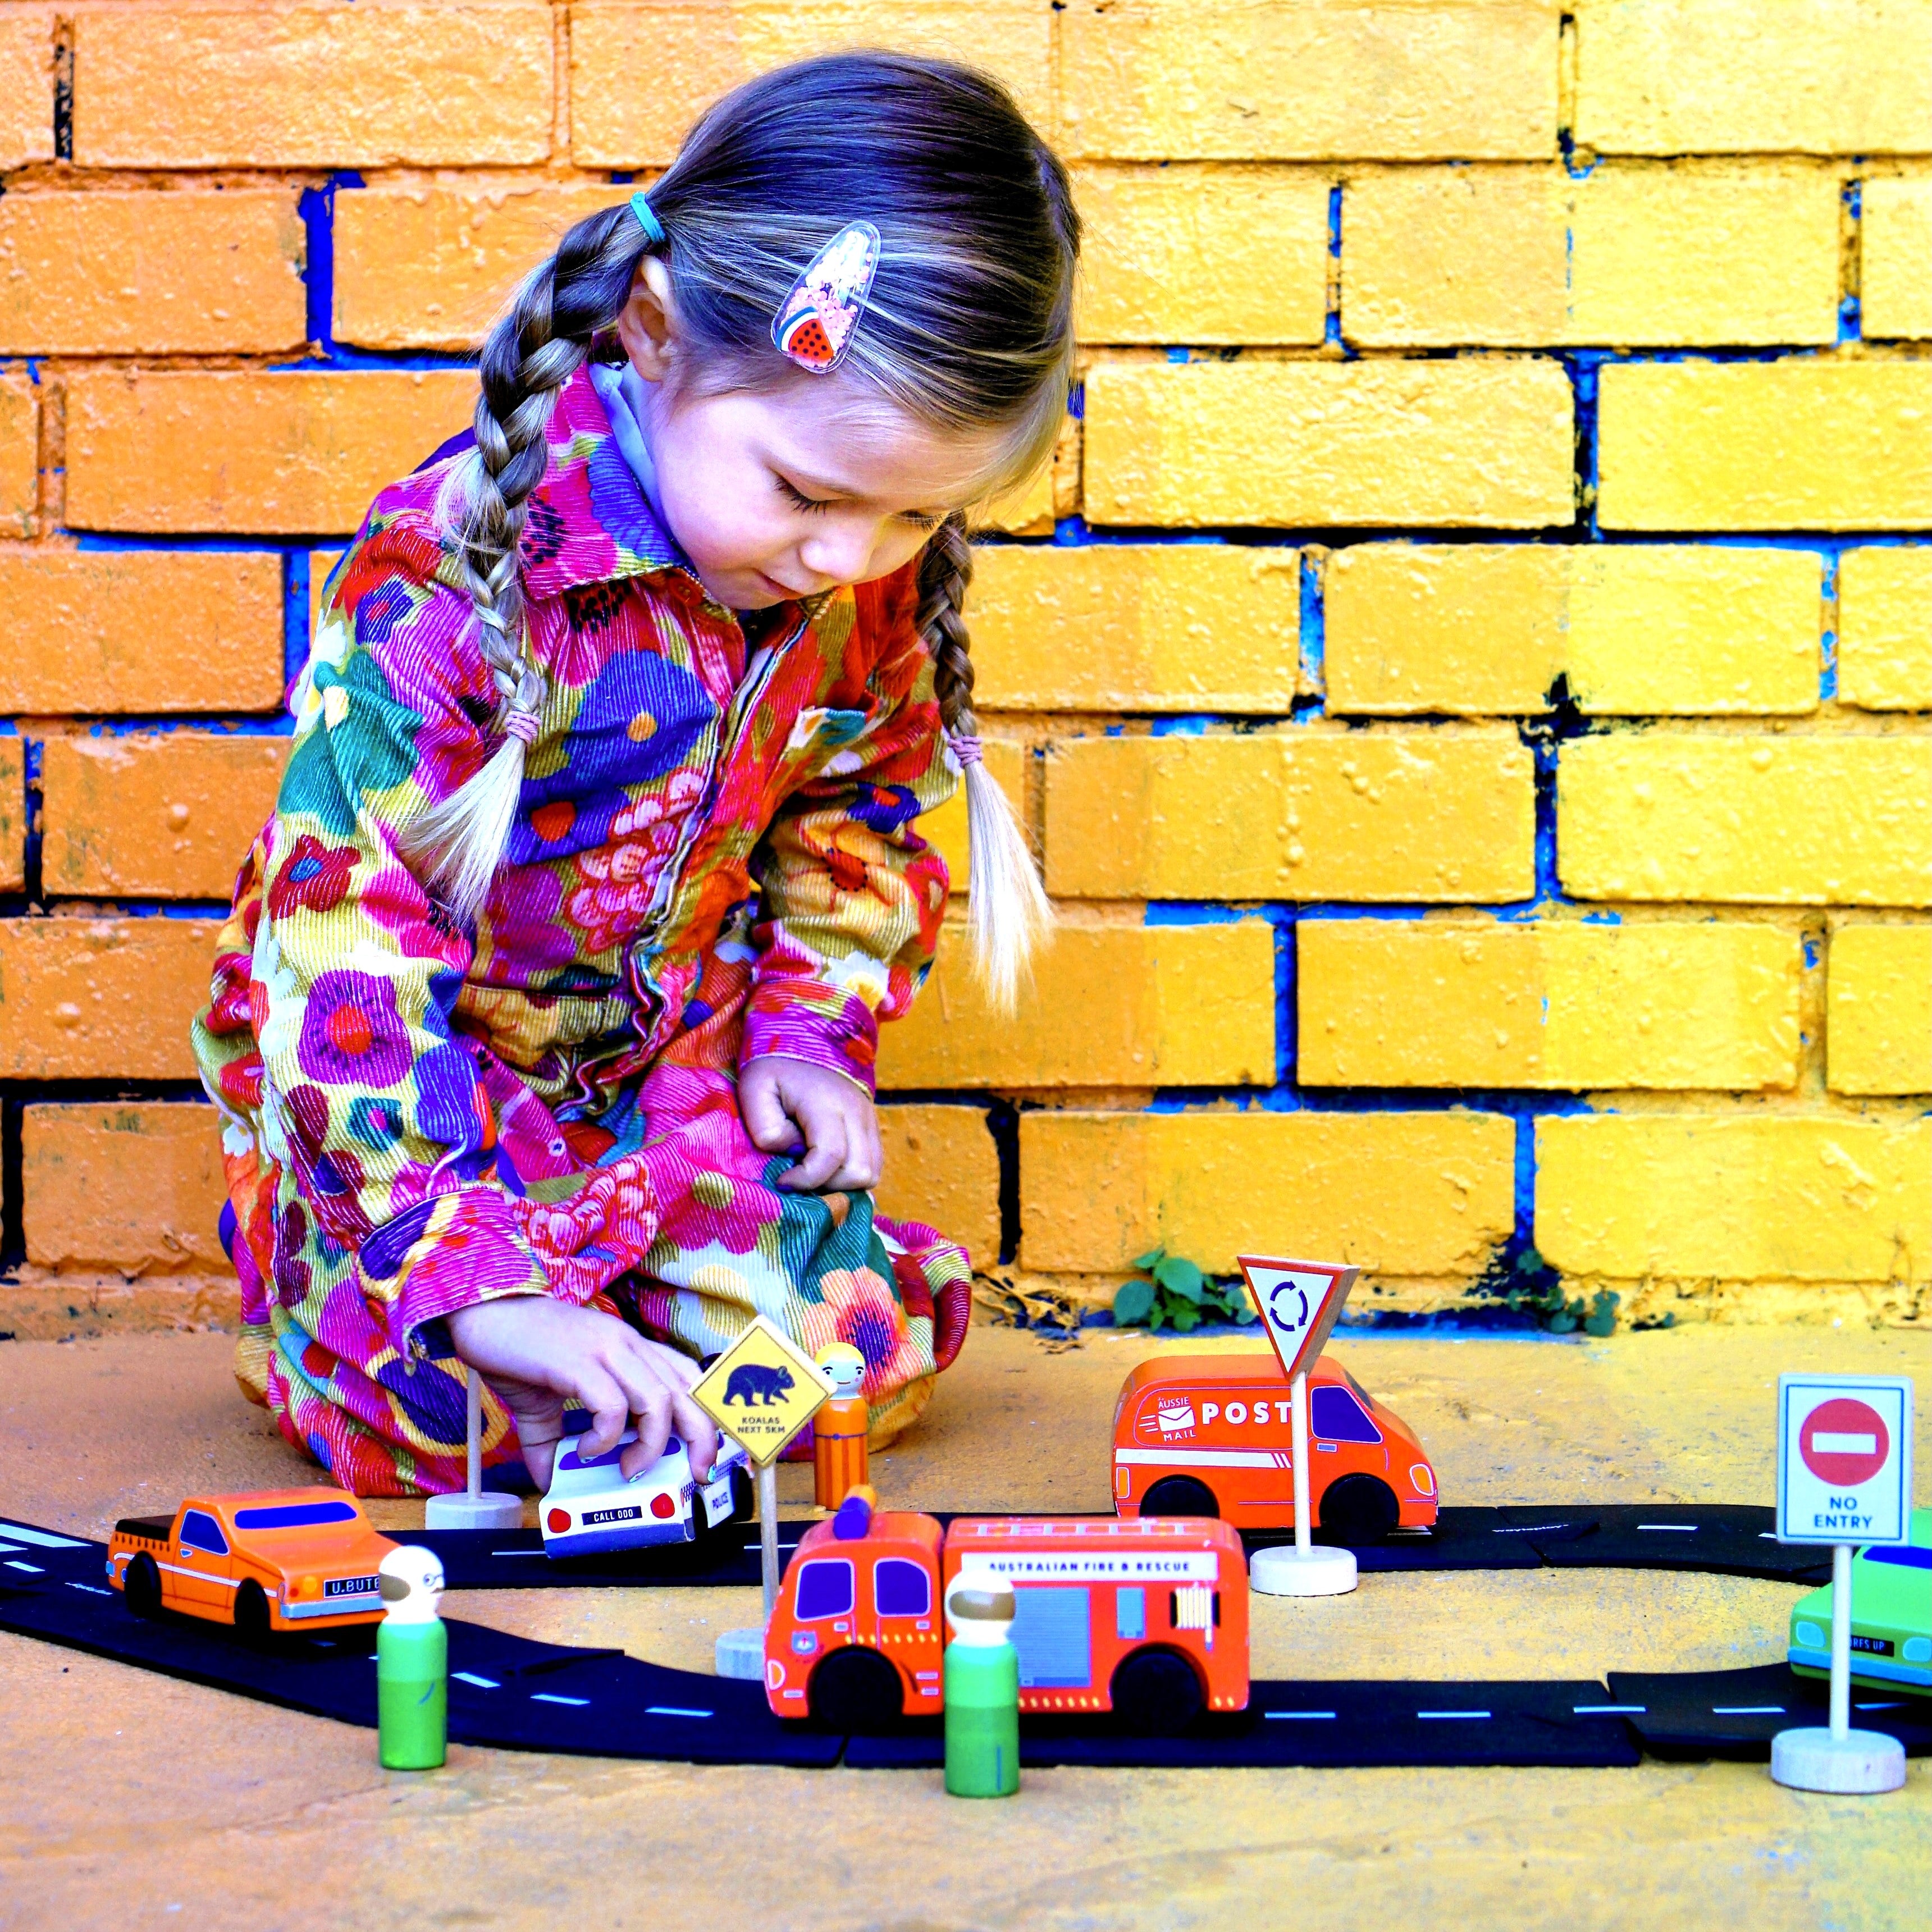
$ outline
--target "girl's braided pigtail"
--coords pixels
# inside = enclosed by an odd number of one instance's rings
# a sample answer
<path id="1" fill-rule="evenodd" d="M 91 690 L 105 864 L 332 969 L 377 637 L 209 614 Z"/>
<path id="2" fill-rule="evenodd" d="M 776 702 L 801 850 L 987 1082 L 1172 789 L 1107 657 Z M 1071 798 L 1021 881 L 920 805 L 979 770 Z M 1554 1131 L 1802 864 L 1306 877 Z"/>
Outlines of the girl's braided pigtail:
<path id="1" fill-rule="evenodd" d="M 408 823 L 401 836 L 404 854 L 460 919 L 473 921 L 484 902 L 512 827 L 524 770 L 526 748 L 538 735 L 548 682 L 529 652 L 519 556 L 529 499 L 548 466 L 546 426 L 559 392 L 588 358 L 595 334 L 616 320 L 652 239 L 631 208 L 620 205 L 588 218 L 566 233 L 556 254 L 532 274 L 482 346 L 473 458 L 452 478 L 452 548 L 478 622 L 477 642 L 498 696 L 494 724 L 502 740 L 482 766 L 458 788 Z"/>
<path id="2" fill-rule="evenodd" d="M 1010 1012 L 1031 956 L 1051 928 L 1052 916 L 1024 831 L 1009 800 L 982 764 L 972 698 L 974 677 L 962 609 L 974 565 L 962 517 L 948 517 L 929 540 L 920 564 L 918 627 L 934 662 L 934 687 L 947 738 L 964 769 L 970 839 L 968 922 L 977 968 L 995 1009 Z"/>

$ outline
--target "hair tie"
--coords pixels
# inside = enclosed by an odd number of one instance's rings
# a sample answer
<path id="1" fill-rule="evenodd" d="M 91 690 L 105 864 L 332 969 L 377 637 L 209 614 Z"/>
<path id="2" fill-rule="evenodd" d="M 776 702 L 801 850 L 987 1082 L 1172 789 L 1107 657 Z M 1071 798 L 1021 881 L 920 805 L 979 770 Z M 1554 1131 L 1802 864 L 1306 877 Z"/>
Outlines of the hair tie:
<path id="1" fill-rule="evenodd" d="M 534 742 L 540 733 L 541 719 L 536 712 L 524 706 L 512 706 L 503 719 L 502 728 L 506 736 L 517 739 L 526 746 Z"/>
<path id="2" fill-rule="evenodd" d="M 629 199 L 629 205 L 645 235 L 647 243 L 652 248 L 662 247 L 668 238 L 662 224 L 650 206 L 644 190 L 634 192 Z"/>
<path id="3" fill-rule="evenodd" d="M 878 263 L 881 242 L 878 230 L 868 220 L 850 222 L 815 254 L 774 316 L 771 333 L 774 345 L 797 366 L 814 374 L 829 374 L 838 367 L 853 343 Z"/>
<path id="4" fill-rule="evenodd" d="M 981 738 L 976 734 L 956 734 L 949 730 L 946 734 L 947 741 L 963 771 L 965 768 L 982 762 L 982 744 Z"/>

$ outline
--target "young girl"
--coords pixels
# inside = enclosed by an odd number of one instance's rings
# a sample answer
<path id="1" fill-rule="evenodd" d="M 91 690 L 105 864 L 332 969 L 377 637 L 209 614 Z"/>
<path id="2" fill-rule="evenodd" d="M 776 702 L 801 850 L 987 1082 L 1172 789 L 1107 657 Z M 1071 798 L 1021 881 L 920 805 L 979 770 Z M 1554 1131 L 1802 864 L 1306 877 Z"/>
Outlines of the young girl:
<path id="1" fill-rule="evenodd" d="M 1007 998 L 1046 907 L 1021 834 L 979 764 L 962 600 L 970 571 L 962 513 L 1036 470 L 1064 414 L 1078 227 L 1062 168 L 994 82 L 943 64 L 862 54 L 811 62 L 748 83 L 706 115 L 661 181 L 572 227 L 483 344 L 475 429 L 380 497 L 326 590 L 278 806 L 243 868 L 195 1041 L 206 1085 L 225 1115 L 227 1241 L 244 1289 L 239 1380 L 341 1484 L 368 1495 L 462 1486 L 466 1362 L 487 1379 L 486 1456 L 497 1483 L 546 1482 L 566 1402 L 590 1411 L 593 1452 L 638 1420 L 626 1474 L 655 1459 L 673 1426 L 706 1462 L 716 1437 L 688 1394 L 698 1366 L 762 1310 L 812 1351 L 840 1340 L 862 1351 L 875 1441 L 905 1426 L 963 1339 L 970 1282 L 966 1255 L 931 1229 L 874 1216 L 881 1148 L 872 1096 L 878 1022 L 905 1012 L 929 964 L 948 896 L 946 870 L 914 828 L 966 776 L 974 847 L 969 921 L 994 995 Z"/>

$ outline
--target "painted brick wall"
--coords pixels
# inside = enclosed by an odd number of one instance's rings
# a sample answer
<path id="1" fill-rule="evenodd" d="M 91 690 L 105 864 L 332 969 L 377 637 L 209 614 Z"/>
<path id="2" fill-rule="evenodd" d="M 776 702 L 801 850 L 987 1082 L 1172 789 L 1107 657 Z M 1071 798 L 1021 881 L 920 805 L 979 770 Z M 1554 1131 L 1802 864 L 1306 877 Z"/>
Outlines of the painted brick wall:
<path id="1" fill-rule="evenodd" d="M 967 54 L 1005 76 L 1069 156 L 1090 224 L 1079 393 L 1056 464 L 985 544 L 974 618 L 992 767 L 1031 822 L 1066 929 L 1024 1015 L 991 1021 L 950 942 L 926 998 L 885 1046 L 890 1203 L 956 1228 L 988 1272 L 1024 1294 L 1096 1305 L 1154 1242 L 1222 1269 L 1245 1244 L 1345 1253 L 1368 1270 L 1363 1305 L 1416 1312 L 1480 1299 L 1532 1243 L 1579 1288 L 1615 1286 L 1630 1314 L 1908 1318 L 1932 1310 L 1932 0 L 575 0 L 0 4 L 0 1168 L 5 1213 L 0 1330 L 50 1334 L 221 1316 L 217 1147 L 184 1037 L 234 865 L 272 799 L 286 746 L 279 696 L 306 650 L 313 589 L 370 496 L 466 418 L 464 352 L 510 284 L 566 223 L 664 163 L 698 106 L 760 66 L 855 40 Z"/>

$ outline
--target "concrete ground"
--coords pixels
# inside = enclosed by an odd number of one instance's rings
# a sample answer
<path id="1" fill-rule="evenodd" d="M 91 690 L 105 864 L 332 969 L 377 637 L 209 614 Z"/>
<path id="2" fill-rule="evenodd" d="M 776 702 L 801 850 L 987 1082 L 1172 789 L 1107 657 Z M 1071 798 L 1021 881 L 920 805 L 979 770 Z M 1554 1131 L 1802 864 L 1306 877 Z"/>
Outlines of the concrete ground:
<path id="1" fill-rule="evenodd" d="M 1637 1770 L 1036 1771 L 1006 1804 L 949 1802 L 936 1774 L 688 1767 L 455 1749 L 439 1774 L 383 1773 L 370 1734 L 0 1634 L 0 1926 L 580 1926 L 940 1928 L 1336 1928 L 1404 1923 L 1589 1928 L 1748 1922 L 1755 1928 L 1922 1927 L 1932 1876 L 1932 1766 L 1915 1762 L 1905 1791 L 1878 1799 L 1834 1799 L 1781 1791 L 1759 1765 L 1646 1763 Z M 1921 1391 L 1918 1495 L 1932 1495 L 1932 1353 L 1922 1336 L 1850 1330 L 1701 1328 L 1578 1342 L 1345 1336 L 1335 1352 L 1419 1430 L 1452 1502 L 1772 1500 L 1772 1388 L 1781 1369 L 1918 1373 Z M 1780 1657 L 1791 1587 L 1745 1580 L 1603 1570 L 1369 1576 L 1352 1598 L 1310 1604 L 1255 1600 L 1257 1676 L 1532 1676 L 1748 1665 Z M 0 1509 L 95 1537 L 118 1514 L 170 1508 L 185 1491 L 313 1480 L 313 1472 L 236 1394 L 220 1335 L 0 1346 Z M 1105 1510 L 1112 1403 L 1122 1378 L 1155 1344 L 1095 1331 L 1070 1348 L 1011 1330 L 977 1328 L 916 1432 L 874 1464 L 888 1501 L 928 1507 Z M 453 1613 L 555 1640 L 620 1645 L 664 1662 L 704 1669 L 716 1630 L 756 1618 L 754 1592 L 463 1592 Z M 386 1527 L 420 1523 L 420 1504 L 376 1504 Z M 781 1485 L 801 1502 L 807 1472 L 784 1470 Z"/>

